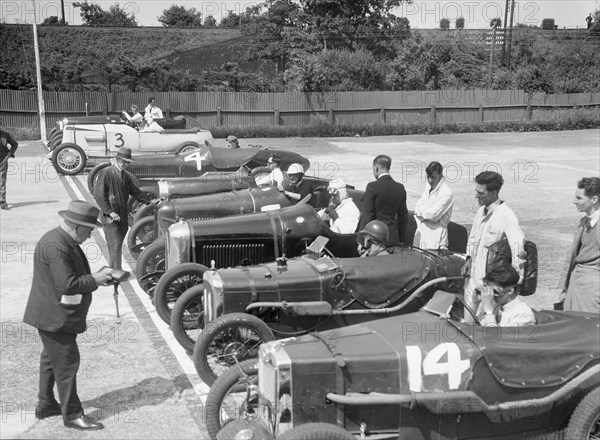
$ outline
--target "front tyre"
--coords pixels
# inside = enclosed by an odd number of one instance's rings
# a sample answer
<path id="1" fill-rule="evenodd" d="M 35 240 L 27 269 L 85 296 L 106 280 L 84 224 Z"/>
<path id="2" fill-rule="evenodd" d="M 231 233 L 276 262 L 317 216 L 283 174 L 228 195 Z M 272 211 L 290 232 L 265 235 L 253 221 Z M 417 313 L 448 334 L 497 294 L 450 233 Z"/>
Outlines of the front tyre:
<path id="1" fill-rule="evenodd" d="M 88 189 L 91 194 L 93 194 L 94 183 L 95 184 L 97 180 L 99 171 L 105 168 L 110 165 L 110 162 L 102 162 L 97 165 L 93 168 L 90 171 L 87 178 L 87 183 Z"/>
<path id="2" fill-rule="evenodd" d="M 196 263 L 182 263 L 168 270 L 159 279 L 155 289 L 153 299 L 154 305 L 158 314 L 165 323 L 170 324 L 171 310 L 177 300 L 185 291 L 194 286 L 202 284 L 204 272 L 209 269 L 207 267 Z"/>
<path id="3" fill-rule="evenodd" d="M 201 379 L 209 386 L 222 374 L 237 362 L 258 357 L 258 349 L 261 343 L 271 341 L 276 338 L 268 325 L 255 316 L 245 313 L 233 313 L 222 316 L 207 324 L 195 343 L 193 353 L 193 359 L 196 370 Z"/>
<path id="4" fill-rule="evenodd" d="M 278 440 L 319 440 L 323 439 L 334 440 L 355 440 L 355 437 L 344 429 L 332 424 L 324 423 L 306 423 L 283 433 L 282 435 L 278 436 Z"/>
<path id="5" fill-rule="evenodd" d="M 175 153 L 178 154 L 184 154 L 193 151 L 197 150 L 201 146 L 197 143 L 192 141 L 188 142 L 186 142 L 180 145 L 177 149 Z"/>
<path id="6" fill-rule="evenodd" d="M 216 440 L 217 434 L 229 421 L 242 419 L 245 420 L 255 420 L 258 416 L 258 400 L 254 399 L 249 401 L 246 400 L 247 392 L 246 390 L 248 385 L 257 385 L 258 379 L 258 363 L 256 359 L 251 359 L 241 363 L 237 366 L 231 368 L 218 378 L 214 382 L 207 397 L 205 408 L 206 422 L 206 427 L 211 440 Z"/>
<path id="7" fill-rule="evenodd" d="M 80 173 L 85 167 L 88 158 L 82 148 L 75 144 L 71 143 L 64 143 L 53 149 L 51 160 L 57 172 L 64 175 L 75 175 Z"/>
<path id="8" fill-rule="evenodd" d="M 136 265 L 136 277 L 141 288 L 148 293 L 154 290 L 160 276 L 165 272 L 165 259 L 166 237 L 161 237 L 145 248 L 139 256 Z"/>
<path id="9" fill-rule="evenodd" d="M 584 397 L 573 412 L 569 421 L 565 434 L 565 439 L 596 439 L 600 438 L 600 387 L 594 389 Z"/>
<path id="10" fill-rule="evenodd" d="M 145 247 L 141 247 L 141 245 L 148 245 L 154 241 L 156 237 L 154 235 L 154 216 L 149 216 L 143 218 L 136 222 L 130 230 L 127 237 L 127 243 L 129 251 L 133 258 L 137 260 L 139 256 Z"/>
<path id="11" fill-rule="evenodd" d="M 170 327 L 176 339 L 180 344 L 188 353 L 192 353 L 194 347 L 194 343 L 201 333 L 204 325 L 203 290 L 203 285 L 201 284 L 192 287 L 184 292 L 176 301 L 171 313 Z"/>

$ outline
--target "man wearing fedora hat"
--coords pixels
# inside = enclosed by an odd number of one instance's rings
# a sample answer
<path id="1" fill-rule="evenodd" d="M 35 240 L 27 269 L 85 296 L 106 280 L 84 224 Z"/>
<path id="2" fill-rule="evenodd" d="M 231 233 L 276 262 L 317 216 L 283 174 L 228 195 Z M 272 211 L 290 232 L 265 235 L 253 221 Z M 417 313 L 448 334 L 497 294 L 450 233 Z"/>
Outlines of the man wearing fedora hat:
<path id="1" fill-rule="evenodd" d="M 127 171 L 129 163 L 133 162 L 130 148 L 123 147 L 118 150 L 115 160 L 111 165 L 99 171 L 97 181 L 94 185 L 93 196 L 103 215 L 102 218 L 109 255 L 109 266 L 116 269 L 121 269 L 122 245 L 128 230 L 128 199 L 130 195 L 139 201 L 146 204 L 151 201 L 151 197 L 140 190 L 133 175 Z"/>
<path id="2" fill-rule="evenodd" d="M 86 318 L 92 299 L 92 294 L 98 287 L 107 285 L 112 278 L 110 269 L 106 268 L 91 275 L 89 264 L 85 255 L 79 245 L 90 237 L 93 229 L 102 226 L 98 221 L 99 209 L 85 201 L 75 200 L 70 203 L 68 209 L 58 213 L 65 219 L 60 226 L 47 232 L 39 241 L 35 249 L 32 285 L 23 320 L 27 324 L 37 328 L 43 345 L 40 361 L 40 373 L 38 403 L 35 414 L 38 419 L 61 415 L 65 426 L 83 430 L 93 430 L 102 429 L 103 425 L 85 416 L 77 391 L 76 375 L 80 364 L 80 356 L 76 339 L 78 334 L 86 331 Z M 60 403 L 56 400 L 53 389 L 56 382 Z"/>

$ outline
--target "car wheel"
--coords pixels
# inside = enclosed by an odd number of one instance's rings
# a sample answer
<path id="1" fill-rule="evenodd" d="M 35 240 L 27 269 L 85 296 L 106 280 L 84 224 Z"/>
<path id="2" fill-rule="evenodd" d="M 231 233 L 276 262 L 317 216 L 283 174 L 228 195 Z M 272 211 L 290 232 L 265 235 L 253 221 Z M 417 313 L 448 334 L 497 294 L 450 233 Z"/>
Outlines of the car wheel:
<path id="1" fill-rule="evenodd" d="M 136 277 L 141 288 L 148 293 L 156 286 L 158 280 L 165 270 L 165 259 L 166 237 L 160 237 L 151 244 L 146 247 L 139 255 L 136 266 Z"/>
<path id="2" fill-rule="evenodd" d="M 134 225 L 142 219 L 146 217 L 151 216 L 153 217 L 156 206 L 153 204 L 146 204 L 148 205 L 143 205 L 138 208 L 133 216 L 133 223 Z"/>
<path id="3" fill-rule="evenodd" d="M 255 358 L 239 363 L 239 365 L 231 368 L 218 378 L 211 387 L 205 405 L 206 427 L 211 439 L 216 440 L 217 434 L 229 421 L 238 420 L 253 421 L 259 417 L 258 408 L 259 403 L 256 396 L 247 402 L 247 386 L 252 385 L 257 385 L 258 379 L 258 363 Z"/>
<path id="4" fill-rule="evenodd" d="M 205 266 L 195 263 L 182 263 L 168 270 L 159 279 L 154 292 L 153 301 L 158 314 L 165 323 L 170 324 L 171 309 L 174 305 L 176 300 L 188 289 L 203 282 L 203 273 L 209 269 Z"/>
<path id="5" fill-rule="evenodd" d="M 127 236 L 127 243 L 129 251 L 132 257 L 137 260 L 144 248 L 155 240 L 154 231 L 154 216 L 147 216 L 134 223 Z"/>
<path id="6" fill-rule="evenodd" d="M 176 339 L 180 344 L 188 353 L 192 353 L 195 341 L 201 333 L 204 326 L 203 289 L 202 284 L 192 287 L 184 292 L 176 301 L 171 312 L 170 327 Z"/>
<path id="7" fill-rule="evenodd" d="M 80 173 L 84 168 L 88 159 L 82 148 L 75 144 L 71 143 L 63 143 L 54 149 L 52 155 L 52 162 L 57 172 L 64 175 L 75 175 Z"/>
<path id="8" fill-rule="evenodd" d="M 111 164 L 108 162 L 104 162 L 95 166 L 89 173 L 87 179 L 87 183 L 88 189 L 90 193 L 93 193 L 94 184 L 96 183 L 98 177 L 98 173 L 100 170 L 105 168 Z"/>
<path id="9" fill-rule="evenodd" d="M 600 438 L 600 387 L 593 390 L 585 396 L 577 406 L 570 418 L 569 423 L 565 432 L 565 438 L 570 439 L 596 439 Z"/>
<path id="10" fill-rule="evenodd" d="M 212 385 L 216 378 L 238 362 L 258 357 L 258 349 L 261 343 L 274 340 L 275 336 L 267 324 L 255 316 L 245 313 L 233 313 L 222 316 L 207 324 L 194 345 L 193 359 L 196 370 L 201 379 L 208 385 Z"/>
<path id="11" fill-rule="evenodd" d="M 184 143 L 178 147 L 175 153 L 178 154 L 182 154 L 190 152 L 200 148 L 199 144 L 195 142 L 186 142 Z"/>
<path id="12" fill-rule="evenodd" d="M 282 435 L 278 436 L 278 440 L 318 440 L 322 439 L 335 440 L 353 440 L 356 438 L 344 429 L 332 424 L 324 423 L 307 423 L 285 432 Z"/>

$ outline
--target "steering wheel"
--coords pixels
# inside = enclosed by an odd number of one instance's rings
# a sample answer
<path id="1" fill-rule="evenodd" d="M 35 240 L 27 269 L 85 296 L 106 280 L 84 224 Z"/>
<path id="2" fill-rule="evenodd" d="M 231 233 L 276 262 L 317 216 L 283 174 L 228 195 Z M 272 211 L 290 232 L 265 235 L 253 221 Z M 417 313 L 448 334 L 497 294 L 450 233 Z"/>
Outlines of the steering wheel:
<path id="1" fill-rule="evenodd" d="M 467 310 L 473 319 L 476 325 L 481 326 L 481 324 L 476 314 L 472 308 L 465 302 L 463 297 L 457 295 L 455 302 L 450 312 L 450 318 L 460 322 L 465 322 L 464 317 L 454 312 L 459 312 L 456 309 L 456 305 L 463 306 L 463 310 Z"/>

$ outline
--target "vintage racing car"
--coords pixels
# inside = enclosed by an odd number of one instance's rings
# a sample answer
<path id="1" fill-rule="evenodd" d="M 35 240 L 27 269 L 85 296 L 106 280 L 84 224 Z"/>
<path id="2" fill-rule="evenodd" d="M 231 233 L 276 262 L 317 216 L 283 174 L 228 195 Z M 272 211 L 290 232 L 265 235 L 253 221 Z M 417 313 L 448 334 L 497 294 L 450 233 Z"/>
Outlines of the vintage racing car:
<path id="1" fill-rule="evenodd" d="M 303 256 L 287 260 L 282 258 L 275 262 L 255 266 L 205 271 L 204 276 L 203 313 L 198 314 L 198 320 L 203 319 L 205 326 L 193 345 L 193 359 L 198 374 L 207 384 L 211 384 L 217 376 L 237 362 L 257 355 L 258 346 L 261 342 L 335 327 L 339 327 L 396 314 L 414 312 L 427 302 L 439 286 L 454 293 L 463 290 L 461 271 L 467 256 L 445 250 L 429 251 L 410 246 L 389 248 L 391 255 L 366 258 L 332 258 L 327 255 L 319 256 L 328 239 L 319 236 Z M 171 328 L 180 342 L 185 323 L 175 317 L 185 299 L 186 292 L 178 300 L 171 314 Z M 422 289 L 429 281 L 445 276 L 444 282 Z"/>
<path id="2" fill-rule="evenodd" d="M 139 131 L 118 118 L 111 116 L 95 117 L 68 118 L 57 122 L 57 126 L 51 132 L 48 145 L 50 151 L 49 156 L 57 172 L 61 174 L 72 175 L 78 174 L 87 166 L 92 166 L 97 163 L 115 155 L 118 148 L 126 146 L 131 149 L 133 155 L 153 153 L 180 153 L 193 150 L 214 140 L 209 130 L 177 128 L 166 129 L 162 132 L 147 132 Z"/>
<path id="3" fill-rule="evenodd" d="M 537 325 L 524 327 L 487 327 L 465 323 L 460 316 L 466 308 L 459 295 L 438 291 L 420 311 L 312 334 L 265 343 L 260 347 L 258 361 L 247 361 L 219 376 L 208 395 L 205 413 L 208 431 L 212 439 L 341 439 L 480 439 L 513 438 L 598 439 L 600 434 L 600 317 L 596 314 L 535 310 Z"/>

